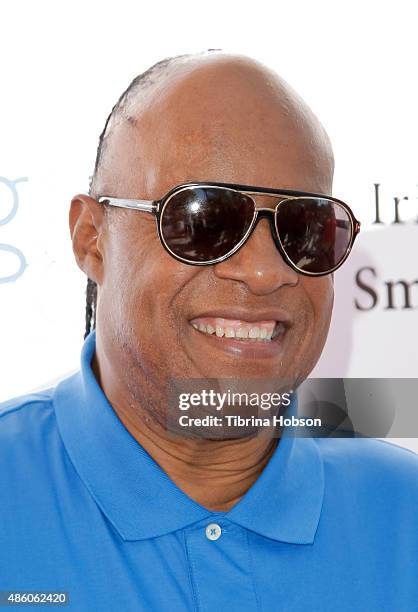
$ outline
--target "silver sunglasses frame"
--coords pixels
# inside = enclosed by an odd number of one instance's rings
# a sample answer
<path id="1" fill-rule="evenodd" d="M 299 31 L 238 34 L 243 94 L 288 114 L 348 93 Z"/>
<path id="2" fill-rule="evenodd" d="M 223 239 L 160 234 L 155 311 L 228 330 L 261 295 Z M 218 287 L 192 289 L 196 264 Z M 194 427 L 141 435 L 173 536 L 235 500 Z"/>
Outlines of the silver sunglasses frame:
<path id="1" fill-rule="evenodd" d="M 350 253 L 356 237 L 360 230 L 360 223 L 355 217 L 349 206 L 344 202 L 331 196 L 320 194 L 283 189 L 273 190 L 275 189 L 225 183 L 192 182 L 178 185 L 172 189 L 159 200 L 128 199 L 109 196 L 101 196 L 96 200 L 102 204 L 106 204 L 117 207 L 145 212 L 155 215 L 158 234 L 161 242 L 168 253 L 177 260 L 188 265 L 200 266 L 213 265 L 222 262 L 234 255 L 245 243 L 253 231 L 260 218 L 268 217 L 272 231 L 272 217 L 274 217 L 274 226 L 275 232 L 271 231 L 274 241 L 281 255 L 287 264 L 295 271 L 306 276 L 316 277 L 331 274 L 343 264 Z M 182 191 L 197 187 L 218 188 L 247 195 L 253 201 L 254 207 L 253 218 L 246 233 L 235 247 L 222 257 L 210 261 L 198 262 L 189 260 L 178 255 L 171 250 L 164 238 L 162 227 L 162 221 L 165 208 L 173 197 Z M 277 226 L 277 218 L 276 211 L 283 202 L 309 197 L 330 200 L 344 209 L 350 221 L 351 231 L 349 245 L 344 256 L 338 264 L 325 272 L 311 272 L 298 268 L 289 258 L 282 244 Z M 253 195 L 264 196 L 270 196 L 282 198 L 273 208 L 258 207 Z"/>

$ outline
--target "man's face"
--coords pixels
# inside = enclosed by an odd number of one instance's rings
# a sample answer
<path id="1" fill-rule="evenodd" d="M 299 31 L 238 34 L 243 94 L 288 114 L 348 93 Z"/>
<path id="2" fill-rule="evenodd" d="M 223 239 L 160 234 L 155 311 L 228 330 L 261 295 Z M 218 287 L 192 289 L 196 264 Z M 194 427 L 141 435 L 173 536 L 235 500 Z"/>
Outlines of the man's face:
<path id="1" fill-rule="evenodd" d="M 169 378 L 280 378 L 300 382 L 309 374 L 321 354 L 329 326 L 333 300 L 333 276 L 311 278 L 298 274 L 285 263 L 274 245 L 267 220 L 261 220 L 248 242 L 232 257 L 216 265 L 192 266 L 178 262 L 165 251 L 158 238 L 154 216 L 149 213 L 111 209 L 97 242 L 103 255 L 102 281 L 99 286 L 97 325 L 108 358 L 135 392 L 135 380 L 160 383 Z M 326 149 L 324 136 L 298 98 L 279 90 L 265 75 L 241 62 L 223 62 L 218 59 L 189 75 L 174 73 L 164 84 L 164 89 L 149 93 L 146 108 L 137 115 L 135 123 L 126 121 L 115 127 L 106 163 L 107 177 L 100 195 L 157 200 L 175 185 L 193 180 L 226 182 L 327 193 L 331 190 L 332 163 Z M 272 342 L 253 342 L 218 336 L 198 330 L 192 323 L 217 325 L 224 318 L 224 328 L 250 323 L 250 327 L 269 327 L 259 321 L 284 322 L 284 333 Z M 271 201 L 259 198 L 257 205 L 271 206 Z"/>

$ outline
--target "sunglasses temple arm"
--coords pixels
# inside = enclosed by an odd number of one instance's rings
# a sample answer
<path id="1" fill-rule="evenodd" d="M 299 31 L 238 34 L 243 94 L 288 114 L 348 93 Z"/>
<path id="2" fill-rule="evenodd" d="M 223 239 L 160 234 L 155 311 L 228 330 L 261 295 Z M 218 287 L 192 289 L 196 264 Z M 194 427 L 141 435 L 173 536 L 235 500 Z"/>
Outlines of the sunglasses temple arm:
<path id="1" fill-rule="evenodd" d="M 113 206 L 122 208 L 138 210 L 140 211 L 153 213 L 157 211 L 158 205 L 158 201 L 152 200 L 144 200 L 126 199 L 109 197 L 103 196 L 98 199 L 98 203 L 104 203 Z"/>

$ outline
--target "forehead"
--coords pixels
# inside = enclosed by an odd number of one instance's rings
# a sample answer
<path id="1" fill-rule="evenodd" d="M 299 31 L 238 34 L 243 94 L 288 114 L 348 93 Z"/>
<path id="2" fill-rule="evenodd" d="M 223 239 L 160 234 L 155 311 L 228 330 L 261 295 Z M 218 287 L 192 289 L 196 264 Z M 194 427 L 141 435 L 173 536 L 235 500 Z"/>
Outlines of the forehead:
<path id="1" fill-rule="evenodd" d="M 128 197 L 138 196 L 156 198 L 161 196 L 176 184 L 193 180 L 230 182 L 324 192 L 330 191 L 332 176 L 331 154 L 326 135 L 321 125 L 302 99 L 277 75 L 255 63 L 235 59 L 220 58 L 213 60 L 177 66 L 132 99 L 125 107 L 122 114 L 112 128 L 109 158 L 106 163 L 107 170 L 118 182 L 118 195 Z"/>

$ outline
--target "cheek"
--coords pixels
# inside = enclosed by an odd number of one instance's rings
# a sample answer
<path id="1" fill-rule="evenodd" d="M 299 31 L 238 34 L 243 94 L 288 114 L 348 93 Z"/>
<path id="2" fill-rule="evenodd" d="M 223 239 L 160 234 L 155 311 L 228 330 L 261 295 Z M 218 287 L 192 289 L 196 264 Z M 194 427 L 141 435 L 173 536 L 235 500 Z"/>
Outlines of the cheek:
<path id="1" fill-rule="evenodd" d="M 171 257 L 163 248 L 158 238 L 155 223 L 144 223 L 139 232 L 126 232 L 123 241 L 115 237 L 112 244 L 112 260 L 107 262 L 105 288 L 111 325 L 126 337 L 129 332 L 130 342 L 138 347 L 141 346 L 149 352 L 164 352 L 164 347 L 172 347 L 179 329 L 178 312 L 173 306 L 177 296 L 197 271 L 192 267 L 182 264 Z"/>
<path id="2" fill-rule="evenodd" d="M 292 360 L 293 375 L 299 384 L 305 380 L 318 361 L 324 347 L 330 323 L 333 303 L 333 281 L 330 276 L 315 278 L 304 277 L 300 282 L 304 297 L 303 301 L 304 307 L 300 309 L 301 314 L 297 324 L 298 332 L 294 339 L 296 347 Z"/>
<path id="3" fill-rule="evenodd" d="M 317 359 L 322 351 L 329 329 L 331 319 L 334 297 L 333 277 L 329 275 L 317 278 L 306 278 L 304 283 L 306 294 L 310 302 L 313 314 L 311 337 L 312 343 L 315 351 Z"/>
<path id="4" fill-rule="evenodd" d="M 332 313 L 334 298 L 334 289 L 333 276 L 329 275 L 318 279 L 317 289 L 312 296 L 312 302 L 314 309 L 316 320 L 321 327 L 324 328 L 326 333 L 328 332 Z"/>

